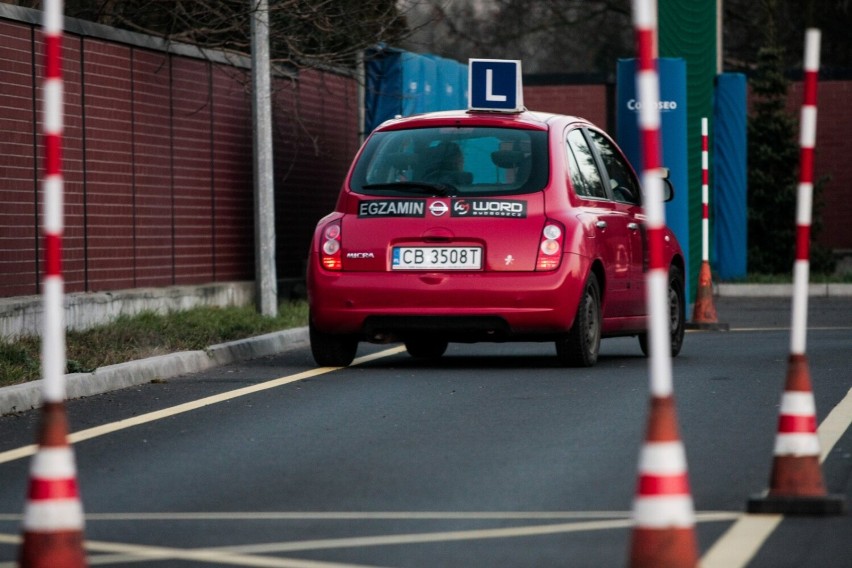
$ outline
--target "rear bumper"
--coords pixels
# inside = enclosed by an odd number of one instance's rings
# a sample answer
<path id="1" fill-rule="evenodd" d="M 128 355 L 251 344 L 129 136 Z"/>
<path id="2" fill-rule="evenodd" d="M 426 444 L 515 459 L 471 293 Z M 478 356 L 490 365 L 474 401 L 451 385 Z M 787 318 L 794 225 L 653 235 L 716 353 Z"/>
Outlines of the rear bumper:
<path id="1" fill-rule="evenodd" d="M 326 333 L 359 334 L 363 339 L 376 341 L 414 333 L 444 333 L 453 341 L 478 340 L 503 336 L 545 336 L 565 332 L 571 327 L 589 267 L 584 258 L 574 254 L 567 254 L 559 269 L 552 272 L 478 272 L 459 273 L 441 272 L 355 272 L 333 273 L 319 268 L 313 258 L 308 273 L 308 292 L 312 322 L 316 328 Z"/>

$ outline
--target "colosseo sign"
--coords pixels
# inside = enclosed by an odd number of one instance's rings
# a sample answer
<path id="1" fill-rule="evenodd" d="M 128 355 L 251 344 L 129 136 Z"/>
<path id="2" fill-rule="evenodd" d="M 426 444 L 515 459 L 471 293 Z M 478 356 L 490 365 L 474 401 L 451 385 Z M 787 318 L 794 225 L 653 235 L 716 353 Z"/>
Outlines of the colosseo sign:
<path id="1" fill-rule="evenodd" d="M 662 165 L 669 168 L 671 180 L 675 189 L 675 199 L 666 204 L 666 221 L 677 237 L 686 256 L 685 263 L 689 268 L 689 198 L 691 191 L 689 187 L 689 157 L 687 153 L 687 116 L 686 61 L 679 58 L 661 58 L 657 60 L 660 85 L 660 95 L 657 104 L 660 115 L 660 133 L 662 149 Z M 640 140 L 637 114 L 641 109 L 636 90 L 636 59 L 618 61 L 616 94 L 617 106 L 617 141 L 638 173 L 642 171 Z M 689 290 L 690 275 L 687 269 L 687 290 Z"/>
<path id="2" fill-rule="evenodd" d="M 658 110 L 662 112 L 667 111 L 673 110 L 677 110 L 678 106 L 677 101 L 670 100 L 672 101 L 658 101 L 657 106 Z M 641 102 L 635 99 L 629 99 L 626 104 L 626 108 L 630 111 L 637 111 L 641 110 L 642 106 Z"/>

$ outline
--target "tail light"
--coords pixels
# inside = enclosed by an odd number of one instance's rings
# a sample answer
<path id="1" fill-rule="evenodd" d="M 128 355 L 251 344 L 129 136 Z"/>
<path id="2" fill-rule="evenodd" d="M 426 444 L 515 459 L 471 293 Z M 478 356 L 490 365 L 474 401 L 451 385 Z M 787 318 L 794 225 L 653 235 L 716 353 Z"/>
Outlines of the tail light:
<path id="1" fill-rule="evenodd" d="M 541 271 L 551 271 L 558 268 L 562 259 L 564 240 L 564 227 L 559 223 L 551 220 L 547 220 L 542 232 L 536 264 L 536 270 Z"/>
<path id="2" fill-rule="evenodd" d="M 322 235 L 322 241 L 320 245 L 320 258 L 321 264 L 326 270 L 338 271 L 342 270 L 341 243 L 341 226 L 338 220 L 327 225 L 324 229 Z"/>

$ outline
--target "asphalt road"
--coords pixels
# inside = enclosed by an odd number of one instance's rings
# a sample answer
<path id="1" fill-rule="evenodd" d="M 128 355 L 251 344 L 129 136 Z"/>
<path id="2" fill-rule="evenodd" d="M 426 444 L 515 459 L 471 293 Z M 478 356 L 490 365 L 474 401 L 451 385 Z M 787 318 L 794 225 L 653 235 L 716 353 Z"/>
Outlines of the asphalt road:
<path id="1" fill-rule="evenodd" d="M 578 370 L 557 367 L 551 344 L 453 345 L 441 361 L 426 364 L 388 347 L 361 347 L 359 364 L 343 370 L 315 369 L 306 349 L 68 402 L 73 437 L 92 435 L 74 445 L 86 522 L 85 533 L 91 566 L 392 566 L 396 567 L 475 566 L 626 566 L 638 458 L 647 416 L 648 367 L 635 338 L 605 340 L 597 367 Z M 705 567 L 852 567 L 852 516 L 782 517 L 743 514 L 748 498 L 767 488 L 789 349 L 789 299 L 717 299 L 720 320 L 731 325 L 733 331 L 688 333 L 682 354 L 674 362 L 675 396 L 697 519 L 695 529 Z M 852 298 L 810 298 L 808 355 L 819 424 L 851 394 Z M 0 567 L 10 566 L 16 555 L 30 459 L 26 447 L 34 442 L 38 410 L 0 418 Z M 852 432 L 848 415 L 821 468 L 829 491 L 852 501 Z"/>

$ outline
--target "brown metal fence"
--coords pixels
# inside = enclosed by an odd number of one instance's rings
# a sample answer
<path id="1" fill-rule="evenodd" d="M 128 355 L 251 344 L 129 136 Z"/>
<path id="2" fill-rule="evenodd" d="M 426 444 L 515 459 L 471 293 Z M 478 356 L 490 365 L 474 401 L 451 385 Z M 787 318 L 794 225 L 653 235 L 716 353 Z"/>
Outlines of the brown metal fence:
<path id="1" fill-rule="evenodd" d="M 179 50 L 147 37 L 68 20 L 64 43 L 65 115 L 63 145 L 63 170 L 65 178 L 65 224 L 63 268 L 68 293 L 254 279 L 251 101 L 246 67 L 185 48 Z M 358 144 L 356 85 L 353 78 L 329 72 L 310 71 L 274 80 L 275 173 L 278 276 L 284 279 L 301 277 L 313 224 L 333 207 L 339 187 Z M 41 177 L 40 114 L 43 47 L 37 12 L 2 5 L 0 9 L 0 298 L 39 294 Z"/>

